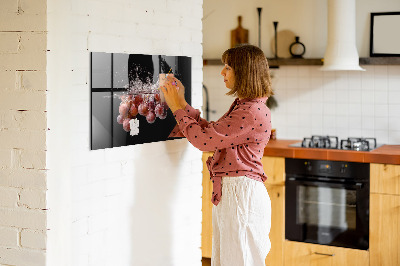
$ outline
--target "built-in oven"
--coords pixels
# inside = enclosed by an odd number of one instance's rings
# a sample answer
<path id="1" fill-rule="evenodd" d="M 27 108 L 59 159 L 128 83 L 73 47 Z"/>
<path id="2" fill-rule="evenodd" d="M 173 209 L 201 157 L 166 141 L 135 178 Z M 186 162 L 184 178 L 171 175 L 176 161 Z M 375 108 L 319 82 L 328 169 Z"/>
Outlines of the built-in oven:
<path id="1" fill-rule="evenodd" d="M 369 163 L 297 159 L 287 158 L 285 162 L 286 175 L 285 216 L 285 236 L 288 240 L 312 243 L 367 250 L 369 246 Z"/>

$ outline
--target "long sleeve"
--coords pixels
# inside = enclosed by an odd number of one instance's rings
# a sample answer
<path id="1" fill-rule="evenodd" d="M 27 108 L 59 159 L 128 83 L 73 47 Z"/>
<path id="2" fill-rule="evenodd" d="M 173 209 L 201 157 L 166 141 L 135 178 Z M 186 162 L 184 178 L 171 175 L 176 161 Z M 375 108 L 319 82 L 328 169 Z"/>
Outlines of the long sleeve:
<path id="1" fill-rule="evenodd" d="M 185 111 L 187 115 L 191 117 L 199 123 L 199 125 L 203 127 L 208 126 L 209 122 L 206 120 L 200 117 L 200 110 L 194 108 L 188 104 L 187 104 L 183 110 Z M 185 137 L 185 135 L 181 132 L 178 123 L 171 132 L 169 136 L 170 137 Z"/>
<path id="2" fill-rule="evenodd" d="M 180 130 L 183 134 L 191 143 L 195 147 L 202 151 L 208 151 L 232 147 L 243 144 L 247 142 L 253 141 L 249 134 L 255 128 L 248 125 L 254 124 L 256 122 L 254 116 L 249 109 L 238 108 L 232 110 L 230 113 L 222 117 L 216 122 L 206 124 L 206 123 L 200 120 L 200 122 L 187 114 L 184 110 L 180 109 L 174 112 L 174 115 L 178 122 Z"/>

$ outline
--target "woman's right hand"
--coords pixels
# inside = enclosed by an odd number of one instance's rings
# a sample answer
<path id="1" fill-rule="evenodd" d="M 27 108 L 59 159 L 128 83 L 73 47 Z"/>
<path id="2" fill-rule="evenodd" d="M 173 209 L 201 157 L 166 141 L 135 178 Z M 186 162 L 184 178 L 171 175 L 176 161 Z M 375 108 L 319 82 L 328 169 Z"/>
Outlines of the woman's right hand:
<path id="1" fill-rule="evenodd" d="M 175 82 L 175 83 L 178 88 L 178 94 L 180 105 L 184 108 L 187 104 L 186 100 L 185 99 L 185 89 L 181 81 L 176 78 L 172 76 L 167 76 L 167 80 L 172 83 Z"/>

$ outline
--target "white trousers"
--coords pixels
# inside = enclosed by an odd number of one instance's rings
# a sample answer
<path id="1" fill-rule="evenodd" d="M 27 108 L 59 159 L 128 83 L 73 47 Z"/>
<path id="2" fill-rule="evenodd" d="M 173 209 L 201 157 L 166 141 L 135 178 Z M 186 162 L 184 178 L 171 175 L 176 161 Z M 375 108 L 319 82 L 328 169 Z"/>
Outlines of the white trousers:
<path id="1" fill-rule="evenodd" d="M 261 266 L 265 265 L 265 259 L 271 247 L 269 236 L 271 221 L 271 202 L 267 191 L 263 183 L 243 176 L 237 177 L 222 177 L 222 195 L 221 200 L 217 206 L 213 205 L 212 216 L 213 231 L 212 244 L 212 253 L 211 266 Z"/>

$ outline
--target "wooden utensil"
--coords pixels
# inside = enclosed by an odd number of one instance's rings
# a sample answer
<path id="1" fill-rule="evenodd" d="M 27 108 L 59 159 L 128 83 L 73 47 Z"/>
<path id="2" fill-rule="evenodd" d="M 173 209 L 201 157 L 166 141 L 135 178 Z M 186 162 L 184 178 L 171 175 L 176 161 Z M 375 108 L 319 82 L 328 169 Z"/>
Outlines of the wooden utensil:
<path id="1" fill-rule="evenodd" d="M 235 47 L 239 44 L 248 43 L 248 39 L 249 31 L 241 26 L 242 17 L 240 16 L 238 16 L 238 27 L 235 29 L 231 31 L 231 48 Z"/>

